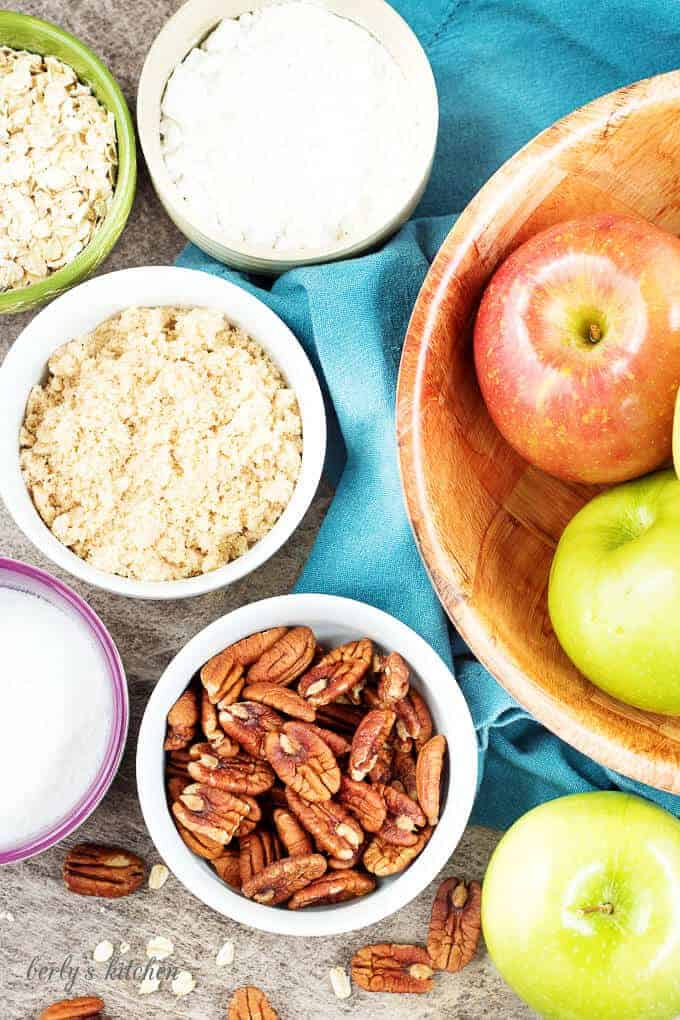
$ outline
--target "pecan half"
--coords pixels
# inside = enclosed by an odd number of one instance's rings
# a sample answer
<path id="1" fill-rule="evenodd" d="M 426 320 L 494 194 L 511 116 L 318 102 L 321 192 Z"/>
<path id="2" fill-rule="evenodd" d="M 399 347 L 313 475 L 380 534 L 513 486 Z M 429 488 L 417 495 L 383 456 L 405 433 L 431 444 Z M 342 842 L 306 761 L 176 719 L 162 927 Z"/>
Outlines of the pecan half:
<path id="1" fill-rule="evenodd" d="M 306 726 L 293 722 L 284 724 L 281 732 L 268 734 L 265 741 L 265 755 L 281 781 L 309 801 L 329 800 L 340 788 L 340 771 L 332 751 L 325 742 Z"/>
<path id="2" fill-rule="evenodd" d="M 341 781 L 338 799 L 357 819 L 365 832 L 376 833 L 381 829 L 386 819 L 387 811 L 384 799 L 380 791 L 364 782 L 357 782 L 343 775 Z"/>
<path id="3" fill-rule="evenodd" d="M 201 696 L 201 727 L 206 740 L 212 743 L 219 743 L 225 736 L 219 724 L 218 717 L 218 711 L 215 705 L 210 700 L 207 690 L 203 689 Z"/>
<path id="4" fill-rule="evenodd" d="M 318 708 L 336 701 L 339 697 L 362 687 L 371 664 L 373 652 L 372 642 L 365 637 L 359 641 L 346 644 L 331 651 L 316 665 L 303 676 L 298 686 L 298 691 L 302 697 L 306 698 L 313 707 Z"/>
<path id="5" fill-rule="evenodd" d="M 339 871 L 357 868 L 360 864 L 362 859 L 366 844 L 365 838 L 355 849 L 352 855 L 349 857 L 341 859 L 331 856 L 328 857 L 328 865 L 331 870 Z"/>
<path id="6" fill-rule="evenodd" d="M 279 837 L 290 857 L 308 855 L 313 852 L 313 845 L 308 835 L 293 813 L 284 808 L 276 808 L 273 813 L 273 819 Z"/>
<path id="7" fill-rule="evenodd" d="M 307 856 L 287 857 L 271 864 L 242 885 L 242 892 L 248 898 L 262 904 L 275 905 L 286 901 L 296 892 L 319 878 L 325 873 L 327 866 L 325 858 L 319 854 L 312 854 Z"/>
<path id="8" fill-rule="evenodd" d="M 222 760 L 233 759 L 241 754 L 241 749 L 237 743 L 227 736 L 223 735 L 221 741 L 212 743 L 205 741 L 192 745 L 189 750 L 189 761 L 195 761 L 200 759 L 204 755 L 209 755 L 214 756 Z"/>
<path id="9" fill-rule="evenodd" d="M 323 740 L 331 750 L 336 758 L 341 758 L 349 754 L 352 745 L 342 736 L 326 728 L 306 722 L 305 726 Z"/>
<path id="10" fill-rule="evenodd" d="M 395 713 L 388 709 L 376 709 L 368 712 L 359 725 L 353 737 L 349 761 L 349 776 L 356 781 L 362 781 L 378 761 L 379 753 L 386 743 L 395 721 Z"/>
<path id="11" fill-rule="evenodd" d="M 242 819 L 235 833 L 237 837 L 241 838 L 250 834 L 256 828 L 262 817 L 262 810 L 257 800 L 249 795 L 241 794 L 240 799 L 244 801 L 249 805 L 250 811 L 249 815 Z"/>
<path id="12" fill-rule="evenodd" d="M 186 846 L 194 853 L 206 860 L 213 861 L 225 854 L 224 845 L 200 833 L 192 832 L 180 823 L 176 817 L 174 821 L 179 834 Z"/>
<path id="13" fill-rule="evenodd" d="M 177 700 L 168 713 L 167 720 L 168 731 L 164 744 L 164 749 L 168 751 L 176 751 L 187 747 L 194 739 L 199 718 L 198 700 L 194 690 L 188 687 Z"/>
<path id="14" fill-rule="evenodd" d="M 295 627 L 279 638 L 251 667 L 248 673 L 248 683 L 253 684 L 265 681 L 287 686 L 303 674 L 313 660 L 316 647 L 316 641 L 313 633 L 309 627 Z"/>
<path id="15" fill-rule="evenodd" d="M 432 833 L 431 827 L 422 831 L 418 837 L 416 843 L 410 846 L 400 846 L 386 843 L 378 835 L 371 840 L 363 855 L 363 864 L 367 871 L 379 877 L 385 877 L 402 872 L 420 853 L 424 848 Z"/>
<path id="16" fill-rule="evenodd" d="M 386 785 L 391 782 L 393 773 L 393 761 L 394 751 L 391 742 L 386 742 L 379 748 L 377 759 L 375 763 L 368 773 L 368 777 L 372 783 Z"/>
<path id="17" fill-rule="evenodd" d="M 383 704 L 387 706 L 406 697 L 409 692 L 410 682 L 410 671 L 404 659 L 397 652 L 392 652 L 382 661 L 377 686 L 377 693 Z"/>
<path id="18" fill-rule="evenodd" d="M 390 819 L 399 831 L 411 833 L 418 828 L 423 828 L 428 822 L 418 803 L 406 794 L 391 786 L 385 786 L 379 788 L 385 802 Z"/>
<path id="19" fill-rule="evenodd" d="M 429 740 L 420 750 L 416 766 L 416 780 L 418 800 L 431 826 L 437 825 L 439 818 L 441 791 L 441 782 L 446 744 L 446 738 L 442 735 L 437 735 Z"/>
<path id="20" fill-rule="evenodd" d="M 240 871 L 241 885 L 245 884 L 254 876 L 279 859 L 281 855 L 277 839 L 270 831 L 257 830 L 239 840 L 240 851 Z"/>
<path id="21" fill-rule="evenodd" d="M 435 968 L 455 973 L 467 965 L 475 955 L 481 931 L 481 885 L 474 880 L 469 883 L 457 878 L 450 878 L 441 883 L 433 903 L 428 940 L 428 949 Z"/>
<path id="22" fill-rule="evenodd" d="M 370 992 L 412 993 L 421 994 L 431 991 L 433 987 L 433 971 L 427 950 L 417 946 L 390 944 L 377 944 L 367 946 L 357 951 L 352 958 L 351 973 L 353 980 L 363 989 Z"/>
<path id="23" fill-rule="evenodd" d="M 365 714 L 361 709 L 351 705 L 332 703 L 316 709 L 316 721 L 317 725 L 351 736 Z"/>
<path id="24" fill-rule="evenodd" d="M 263 681 L 255 684 L 250 684 L 244 688 L 242 695 L 244 699 L 265 704 L 284 714 L 310 723 L 314 721 L 316 713 L 310 704 L 293 691 L 286 687 L 276 683 Z"/>
<path id="25" fill-rule="evenodd" d="M 412 686 L 407 697 L 394 704 L 394 709 L 397 714 L 396 732 L 400 740 L 404 741 L 411 739 L 415 741 L 417 750 L 420 750 L 433 734 L 433 722 L 428 708 L 423 698 Z"/>
<path id="26" fill-rule="evenodd" d="M 245 683 L 245 669 L 253 664 L 285 635 L 286 627 L 272 629 L 251 635 L 229 646 L 208 661 L 201 670 L 201 680 L 211 699 L 214 704 L 224 700 L 225 704 L 232 703 L 239 698 L 241 689 Z"/>
<path id="27" fill-rule="evenodd" d="M 233 793 L 258 796 L 272 788 L 275 780 L 274 772 L 266 762 L 241 755 L 233 758 L 222 759 L 213 754 L 203 753 L 199 759 L 189 763 L 188 772 L 194 781 Z"/>
<path id="28" fill-rule="evenodd" d="M 48 1007 L 41 1012 L 39 1020 L 77 1020 L 77 1018 L 91 1018 L 100 1017 L 105 1004 L 102 999 L 92 996 L 88 996 L 65 1000 L 61 1000 Z"/>
<path id="29" fill-rule="evenodd" d="M 126 896 L 136 891 L 144 881 L 145 864 L 143 860 L 135 854 L 117 847 L 109 847 L 93 844 L 79 844 L 71 849 L 66 856 L 63 867 L 63 878 L 69 890 L 82 896 L 93 896 L 112 899 Z"/>
<path id="30" fill-rule="evenodd" d="M 364 833 L 360 826 L 343 806 L 333 801 L 313 802 L 306 801 L 288 787 L 286 793 L 289 807 L 305 828 L 314 838 L 318 846 L 340 861 L 353 859 L 356 849 L 364 842 Z"/>
<path id="31" fill-rule="evenodd" d="M 376 884 L 372 878 L 353 870 L 346 870 L 327 875 L 307 886 L 293 895 L 288 904 L 288 909 L 295 910 L 310 906 L 333 904 L 359 898 L 375 890 Z"/>
<path id="32" fill-rule="evenodd" d="M 225 708 L 220 712 L 219 719 L 222 727 L 229 737 L 237 741 L 246 752 L 254 757 L 265 758 L 264 744 L 267 733 L 278 731 L 283 726 L 283 720 L 281 716 L 268 706 L 256 702 L 244 701 Z"/>
<path id="33" fill-rule="evenodd" d="M 221 854 L 212 861 L 212 865 L 221 879 L 235 889 L 240 891 L 241 886 L 240 867 L 240 851 L 233 849 L 225 849 L 220 846 Z"/>
<path id="34" fill-rule="evenodd" d="M 256 802 L 215 788 L 200 784 L 191 784 L 171 807 L 175 817 L 185 828 L 192 832 L 226 846 L 238 831 L 242 822 L 247 819 L 257 822 L 261 815 Z"/>
<path id="35" fill-rule="evenodd" d="M 416 766 L 416 762 L 411 752 L 408 752 L 397 749 L 394 754 L 393 765 L 394 780 L 401 784 L 405 793 L 413 800 L 417 800 Z"/>
<path id="36" fill-rule="evenodd" d="M 279 1020 L 278 1014 L 271 1006 L 267 998 L 262 991 L 253 986 L 246 986 L 236 990 L 230 1002 L 228 1010 L 228 1020 Z"/>

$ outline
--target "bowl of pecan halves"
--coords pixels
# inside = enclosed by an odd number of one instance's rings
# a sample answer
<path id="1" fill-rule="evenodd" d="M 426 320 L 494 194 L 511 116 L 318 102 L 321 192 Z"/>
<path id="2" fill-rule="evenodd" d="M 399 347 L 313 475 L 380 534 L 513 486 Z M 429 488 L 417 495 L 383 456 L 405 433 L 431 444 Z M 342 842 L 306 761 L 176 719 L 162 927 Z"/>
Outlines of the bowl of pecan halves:
<path id="1" fill-rule="evenodd" d="M 360 929 L 398 910 L 422 891 L 446 864 L 464 832 L 477 788 L 477 743 L 468 708 L 451 672 L 430 646 L 412 630 L 384 612 L 357 601 L 325 595 L 289 595 L 248 605 L 214 622 L 189 642 L 169 665 L 149 701 L 140 730 L 137 760 L 138 791 L 145 820 L 156 847 L 177 878 L 202 901 L 226 916 L 260 930 L 289 935 L 329 935 Z"/>

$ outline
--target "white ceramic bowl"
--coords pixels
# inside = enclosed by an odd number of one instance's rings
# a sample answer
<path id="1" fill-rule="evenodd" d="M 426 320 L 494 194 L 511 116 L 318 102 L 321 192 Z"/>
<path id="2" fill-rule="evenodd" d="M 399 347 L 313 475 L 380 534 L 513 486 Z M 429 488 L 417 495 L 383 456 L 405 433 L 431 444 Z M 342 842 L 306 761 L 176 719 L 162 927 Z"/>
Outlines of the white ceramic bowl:
<path id="1" fill-rule="evenodd" d="M 318 486 L 324 461 L 326 438 L 325 412 L 319 385 L 309 360 L 293 334 L 277 315 L 241 288 L 208 273 L 174 267 L 149 267 L 124 270 L 104 275 L 77 286 L 41 311 L 19 335 L 0 370 L 0 495 L 16 523 L 40 551 L 54 563 L 85 582 L 118 594 L 147 599 L 173 599 L 202 594 L 225 586 L 245 576 L 268 560 L 292 534 L 309 507 Z M 146 582 L 119 577 L 94 568 L 56 539 L 37 513 L 22 477 L 19 462 L 19 433 L 31 387 L 46 377 L 46 364 L 52 352 L 66 341 L 87 332 L 127 306 L 198 306 L 218 309 L 260 343 L 271 356 L 297 395 L 303 423 L 303 451 L 301 472 L 290 503 L 271 531 L 242 556 L 217 570 L 195 577 L 176 581 Z"/>
<path id="2" fill-rule="evenodd" d="M 205 233 L 187 214 L 186 204 L 167 171 L 162 154 L 159 126 L 162 97 L 170 75 L 191 49 L 200 44 L 221 20 L 257 10 L 269 4 L 272 0 L 188 0 L 165 25 L 151 47 L 142 70 L 138 89 L 137 120 L 141 144 L 155 189 L 168 214 L 182 233 L 204 251 L 226 264 L 248 271 L 276 274 L 297 266 L 352 257 L 375 246 L 393 233 L 410 218 L 424 192 L 431 173 L 438 133 L 439 111 L 436 87 L 429 61 L 417 38 L 408 25 L 385 0 L 319 0 L 332 12 L 353 21 L 368 30 L 391 54 L 405 75 L 422 120 L 418 156 L 420 171 L 409 200 L 397 209 L 381 228 L 349 245 L 330 250 L 298 250 L 279 257 L 269 249 L 255 246 L 229 247 L 216 236 Z"/>
<path id="3" fill-rule="evenodd" d="M 161 856 L 179 880 L 197 897 L 218 912 L 252 928 L 283 935 L 328 936 L 361 929 L 400 909 L 417 895 L 436 877 L 455 849 L 466 827 L 475 797 L 477 778 L 477 745 L 472 721 L 465 701 L 450 671 L 429 645 L 411 629 L 384 612 L 354 600 L 319 594 L 302 594 L 272 598 L 235 610 L 198 633 L 169 664 L 149 700 L 140 729 L 137 757 L 138 793 L 148 830 Z M 248 900 L 222 882 L 207 862 L 193 854 L 178 835 L 167 805 L 164 786 L 164 742 L 167 712 L 203 663 L 231 643 L 254 632 L 279 625 L 309 625 L 321 641 L 333 646 L 368 635 L 381 649 L 400 651 L 412 669 L 412 683 L 426 698 L 437 732 L 446 735 L 448 748 L 441 819 L 424 851 L 406 871 L 389 879 L 381 879 L 376 891 L 361 899 L 342 904 L 299 911 L 264 906 Z"/>

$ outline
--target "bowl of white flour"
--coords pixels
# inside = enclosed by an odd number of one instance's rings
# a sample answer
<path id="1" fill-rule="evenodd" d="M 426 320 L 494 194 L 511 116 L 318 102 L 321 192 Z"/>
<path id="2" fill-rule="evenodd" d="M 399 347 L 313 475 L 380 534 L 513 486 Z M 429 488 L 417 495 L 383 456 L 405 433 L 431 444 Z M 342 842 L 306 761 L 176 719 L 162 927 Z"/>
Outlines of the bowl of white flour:
<path id="1" fill-rule="evenodd" d="M 140 78 L 137 113 L 141 143 L 157 193 L 171 218 L 188 238 L 217 259 L 240 269 L 275 274 L 293 267 L 354 256 L 378 245 L 410 218 L 424 192 L 432 167 L 438 131 L 438 99 L 429 61 L 411 29 L 384 0 L 189 0 L 166 24 L 151 47 Z"/>
<path id="2" fill-rule="evenodd" d="M 0 557 L 0 640 L 4 663 L 0 680 L 0 717 L 6 722 L 0 748 L 0 865 L 27 859 L 55 845 L 81 825 L 101 801 L 116 774 L 125 745 L 129 714 L 127 686 L 123 667 L 115 645 L 100 619 L 74 591 L 52 576 L 30 565 Z"/>

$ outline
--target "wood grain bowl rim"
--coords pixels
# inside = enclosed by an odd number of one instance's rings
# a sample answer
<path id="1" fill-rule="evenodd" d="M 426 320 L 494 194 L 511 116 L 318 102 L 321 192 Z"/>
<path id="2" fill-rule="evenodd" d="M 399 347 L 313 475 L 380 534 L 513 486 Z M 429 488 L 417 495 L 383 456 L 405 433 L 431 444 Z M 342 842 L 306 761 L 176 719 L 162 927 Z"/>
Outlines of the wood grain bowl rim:
<path id="1" fill-rule="evenodd" d="M 398 378 L 396 419 L 399 468 L 408 516 L 419 552 L 441 603 L 457 629 L 484 667 L 533 717 L 580 752 L 623 775 L 671 793 L 680 793 L 680 771 L 676 755 L 664 754 L 659 744 L 658 729 L 663 727 L 664 718 L 621 705 L 621 714 L 635 715 L 644 730 L 646 720 L 654 721 L 656 739 L 650 739 L 644 749 L 620 741 L 615 724 L 617 702 L 595 689 L 595 698 L 608 704 L 612 720 L 609 732 L 595 730 L 580 719 L 574 708 L 551 696 L 525 673 L 508 652 L 490 637 L 482 615 L 467 602 L 459 577 L 455 577 L 433 520 L 422 459 L 421 409 L 431 341 L 442 304 L 471 245 L 489 229 L 498 211 L 542 169 L 554 162 L 563 149 L 572 148 L 576 136 L 602 136 L 634 110 L 677 99 L 680 108 L 680 70 L 648 78 L 606 94 L 551 125 L 523 147 L 494 173 L 458 218 L 431 267 L 419 295 L 407 331 Z"/>

